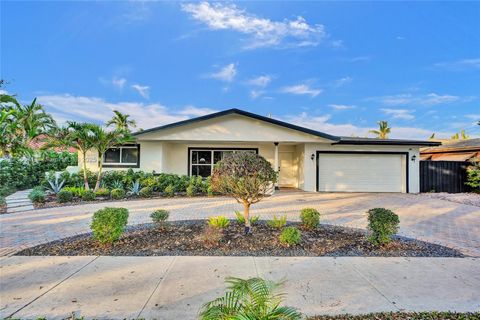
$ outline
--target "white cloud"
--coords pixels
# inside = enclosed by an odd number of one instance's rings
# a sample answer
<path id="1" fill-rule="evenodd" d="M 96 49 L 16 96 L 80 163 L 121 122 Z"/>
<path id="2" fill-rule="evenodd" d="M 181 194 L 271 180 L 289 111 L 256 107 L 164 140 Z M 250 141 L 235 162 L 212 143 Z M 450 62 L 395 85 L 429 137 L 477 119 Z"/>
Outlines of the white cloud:
<path id="1" fill-rule="evenodd" d="M 480 121 L 480 114 L 468 114 L 464 116 L 467 117 L 468 119 L 477 120 L 475 121 Z"/>
<path id="2" fill-rule="evenodd" d="M 405 94 L 391 95 L 387 96 L 377 97 L 371 98 L 371 100 L 375 100 L 387 105 L 393 106 L 410 105 L 433 106 L 433 105 L 446 104 L 458 101 L 460 100 L 460 97 L 452 95 L 444 94 L 442 95 L 434 93 L 431 93 L 422 95 Z"/>
<path id="3" fill-rule="evenodd" d="M 311 97 L 315 97 L 320 94 L 324 90 L 317 88 L 312 88 L 309 86 L 305 84 L 300 84 L 298 85 L 288 86 L 281 89 L 281 92 L 299 95 L 310 95 Z"/>
<path id="4" fill-rule="evenodd" d="M 337 80 L 335 80 L 334 85 L 334 86 L 338 88 L 348 84 L 352 82 L 353 80 L 353 78 L 349 76 L 345 76 L 347 77 L 343 77 Z"/>
<path id="5" fill-rule="evenodd" d="M 335 104 L 331 104 L 328 106 L 336 110 L 344 110 L 353 109 L 357 107 L 354 105 Z"/>
<path id="6" fill-rule="evenodd" d="M 122 89 L 123 89 L 127 81 L 125 78 L 118 78 L 114 77 L 112 80 L 112 85 L 117 88 L 121 90 Z"/>
<path id="7" fill-rule="evenodd" d="M 262 87 L 266 87 L 271 81 L 272 80 L 271 76 L 267 75 L 263 75 L 251 79 L 247 81 L 248 84 L 254 86 Z"/>
<path id="8" fill-rule="evenodd" d="M 475 70 L 480 69 L 480 58 L 472 58 L 470 59 L 463 59 L 455 61 L 447 62 L 442 62 L 434 64 L 434 67 L 445 69 L 458 71 L 463 70 Z"/>
<path id="9" fill-rule="evenodd" d="M 211 4 L 207 2 L 191 3 L 181 5 L 184 12 L 187 12 L 195 19 L 205 24 L 212 30 L 232 30 L 250 36 L 246 48 L 273 47 L 288 46 L 317 46 L 326 35 L 323 24 L 309 24 L 303 17 L 299 16 L 294 20 L 275 21 L 265 18 L 261 18 L 249 13 L 239 8 L 235 4 L 225 3 L 219 3 Z"/>
<path id="10" fill-rule="evenodd" d="M 222 81 L 228 82 L 232 82 L 234 79 L 237 73 L 236 65 L 234 63 L 230 63 L 222 68 L 217 72 L 210 74 L 209 77 L 215 79 Z"/>
<path id="11" fill-rule="evenodd" d="M 349 60 L 349 62 L 364 62 L 372 60 L 370 56 L 356 56 L 358 57 L 354 57 Z"/>
<path id="12" fill-rule="evenodd" d="M 411 113 L 415 111 L 414 110 L 400 109 L 396 109 L 382 108 L 381 111 L 385 114 L 392 117 L 394 119 L 411 120 L 415 118 L 415 116 Z"/>
<path id="13" fill-rule="evenodd" d="M 148 86 L 144 86 L 137 84 L 133 84 L 131 87 L 140 94 L 143 98 L 148 99 L 149 97 L 149 93 L 150 87 Z"/>
<path id="14" fill-rule="evenodd" d="M 147 104 L 139 102 L 123 102 L 113 103 L 97 97 L 76 96 L 68 94 L 58 94 L 56 95 L 46 95 L 38 96 L 38 102 L 42 104 L 59 122 L 63 123 L 69 120 L 72 121 L 107 122 L 113 115 L 113 110 L 117 110 L 123 113 L 129 114 L 132 118 L 136 120 L 139 128 L 148 128 L 188 119 L 188 118 L 215 112 L 215 110 L 208 108 L 200 108 L 192 106 L 181 108 L 176 111 L 172 108 L 156 103 Z"/>
<path id="15" fill-rule="evenodd" d="M 250 97 L 253 99 L 255 99 L 263 95 L 265 92 L 261 90 L 254 90 L 250 91 Z"/>

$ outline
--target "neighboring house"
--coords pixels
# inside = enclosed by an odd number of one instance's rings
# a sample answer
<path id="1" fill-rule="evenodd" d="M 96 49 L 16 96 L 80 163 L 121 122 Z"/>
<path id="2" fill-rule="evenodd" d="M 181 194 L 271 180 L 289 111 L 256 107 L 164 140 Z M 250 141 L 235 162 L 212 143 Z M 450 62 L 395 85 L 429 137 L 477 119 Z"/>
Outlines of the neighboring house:
<path id="1" fill-rule="evenodd" d="M 438 146 L 439 142 L 404 140 L 339 137 L 236 109 L 231 109 L 150 129 L 135 133 L 137 144 L 122 146 L 109 150 L 104 158 L 104 167 L 113 168 L 134 168 L 157 173 L 172 173 L 182 175 L 199 175 L 205 177 L 210 175 L 214 164 L 220 160 L 226 153 L 244 151 L 258 153 L 267 159 L 279 173 L 278 186 L 283 187 L 293 187 L 308 191 L 347 192 L 419 192 L 419 148 L 423 146 Z M 87 157 L 87 165 L 90 170 L 97 169 L 98 159 L 93 151 Z"/>
<path id="2" fill-rule="evenodd" d="M 476 138 L 478 139 L 455 140 L 444 143 L 440 146 L 425 148 L 420 149 L 421 160 L 438 161 L 469 161 L 475 158 L 480 158 L 480 138 Z"/>
<path id="3" fill-rule="evenodd" d="M 41 150 L 43 146 L 47 143 L 48 137 L 47 135 L 43 134 L 42 134 L 31 140 L 28 145 L 31 149 L 36 151 Z M 71 147 L 67 148 L 63 147 L 57 147 L 53 148 L 49 148 L 57 152 L 62 152 L 67 151 L 70 153 L 76 153 L 77 151 L 75 148 Z"/>

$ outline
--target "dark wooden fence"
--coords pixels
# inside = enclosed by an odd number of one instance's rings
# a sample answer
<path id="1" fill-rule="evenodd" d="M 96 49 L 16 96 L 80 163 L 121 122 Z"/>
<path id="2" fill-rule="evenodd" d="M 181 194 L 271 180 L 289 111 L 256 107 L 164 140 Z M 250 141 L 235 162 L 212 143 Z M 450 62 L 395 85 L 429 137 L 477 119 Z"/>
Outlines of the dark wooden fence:
<path id="1" fill-rule="evenodd" d="M 467 177 L 466 169 L 469 165 L 469 162 L 459 161 L 420 161 L 420 192 L 441 192 L 458 193 L 471 191 L 471 188 L 466 185 Z"/>

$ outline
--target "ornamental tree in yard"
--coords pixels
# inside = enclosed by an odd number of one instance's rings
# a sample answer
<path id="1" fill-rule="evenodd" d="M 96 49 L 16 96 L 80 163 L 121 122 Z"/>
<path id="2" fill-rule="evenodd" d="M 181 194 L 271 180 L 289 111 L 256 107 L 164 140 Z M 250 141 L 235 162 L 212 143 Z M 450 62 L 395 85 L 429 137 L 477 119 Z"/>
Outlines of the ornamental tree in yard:
<path id="1" fill-rule="evenodd" d="M 245 230 L 246 235 L 250 232 L 250 224 L 249 213 L 251 205 L 260 201 L 271 187 L 277 178 L 276 173 L 269 162 L 263 157 L 253 153 L 247 152 L 238 152 L 225 155 L 225 157 L 215 165 L 212 175 L 211 184 L 214 191 L 231 196 L 244 206 Z"/>

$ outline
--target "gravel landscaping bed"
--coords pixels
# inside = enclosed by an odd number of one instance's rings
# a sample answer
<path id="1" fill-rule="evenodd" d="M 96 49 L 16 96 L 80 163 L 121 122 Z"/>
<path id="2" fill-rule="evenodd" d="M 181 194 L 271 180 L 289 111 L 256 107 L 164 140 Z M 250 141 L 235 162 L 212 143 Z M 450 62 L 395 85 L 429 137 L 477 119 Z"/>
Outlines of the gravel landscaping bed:
<path id="1" fill-rule="evenodd" d="M 326 225 L 321 225 L 313 231 L 302 230 L 301 242 L 298 246 L 285 247 L 278 241 L 280 231 L 267 226 L 263 220 L 253 228 L 253 233 L 247 236 L 243 235 L 244 226 L 233 221 L 220 234 L 218 241 L 214 240 L 217 234 L 205 233 L 206 225 L 204 220 L 173 222 L 167 228 L 160 228 L 150 224 L 129 227 L 119 240 L 110 247 L 101 245 L 88 234 L 71 237 L 26 249 L 17 253 L 17 255 L 60 255 L 64 256 L 87 255 L 138 256 L 183 255 L 224 256 L 380 256 L 413 257 L 464 257 L 461 253 L 453 249 L 438 245 L 401 237 L 397 237 L 388 245 L 381 247 L 376 247 L 366 240 L 366 233 L 362 230 Z M 289 223 L 289 225 L 300 227 L 298 223 Z"/>
<path id="2" fill-rule="evenodd" d="M 480 193 L 448 193 L 443 192 L 439 193 L 424 193 L 419 196 L 424 196 L 430 198 L 443 200 L 469 205 L 476 206 L 480 207 Z"/>
<path id="3" fill-rule="evenodd" d="M 417 313 L 413 312 L 391 312 L 389 313 L 374 313 L 363 315 L 350 315 L 320 316 L 308 317 L 307 320 L 480 320 L 480 312 L 470 313 L 440 312 L 421 312 Z"/>

